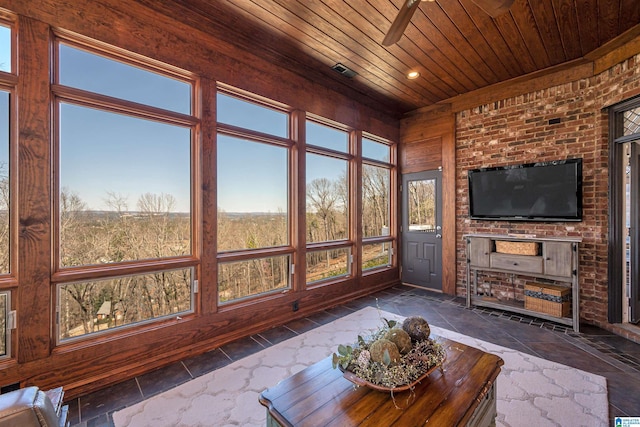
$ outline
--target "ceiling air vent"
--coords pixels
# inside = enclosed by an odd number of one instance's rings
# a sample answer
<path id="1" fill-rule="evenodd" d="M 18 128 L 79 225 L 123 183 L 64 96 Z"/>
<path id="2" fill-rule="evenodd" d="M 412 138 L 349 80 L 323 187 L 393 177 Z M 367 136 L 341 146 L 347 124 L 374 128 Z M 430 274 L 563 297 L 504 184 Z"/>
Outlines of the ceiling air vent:
<path id="1" fill-rule="evenodd" d="M 358 74 L 344 65 L 340 63 L 336 63 L 332 68 L 332 69 L 345 76 L 349 78 L 352 78 Z"/>

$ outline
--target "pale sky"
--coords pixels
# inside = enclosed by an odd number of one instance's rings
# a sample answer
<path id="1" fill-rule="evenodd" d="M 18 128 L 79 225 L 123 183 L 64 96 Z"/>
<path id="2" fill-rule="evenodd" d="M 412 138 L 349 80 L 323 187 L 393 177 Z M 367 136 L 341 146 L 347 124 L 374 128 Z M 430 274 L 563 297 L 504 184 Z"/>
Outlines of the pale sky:
<path id="1" fill-rule="evenodd" d="M 182 127 L 79 106 L 63 102 L 60 107 L 60 188 L 76 193 L 90 210 L 106 210 L 109 192 L 124 199 L 128 210 L 137 210 L 137 200 L 143 193 L 170 194 L 176 199 L 175 212 L 190 211 L 191 164 L 190 128 Z M 287 212 L 289 158 L 285 148 L 220 135 L 218 139 L 218 207 L 227 212 Z M 60 84 L 145 104 L 190 115 L 190 85 L 185 82 L 97 56 L 61 43 L 60 54 Z M 219 93 L 216 107 L 218 121 L 286 138 L 288 134 L 288 114 L 246 102 Z M 348 133 L 307 121 L 307 143 L 343 152 L 348 151 Z M 311 154 L 307 159 L 307 183 L 319 177 L 335 181 L 345 174 L 345 162 Z M 0 70 L 10 72 L 10 29 L 0 25 Z M 0 91 L 0 144 L 8 147 L 8 92 Z M 365 141 L 363 148 L 365 156 L 378 159 L 388 156 L 388 148 Z M 0 150 L 0 162 L 8 163 L 8 150 Z"/>
<path id="2" fill-rule="evenodd" d="M 0 174 L 4 176 L 8 176 L 9 157 L 9 152 L 8 148 L 9 146 L 8 113 L 8 108 L 9 96 L 8 92 L 2 91 L 0 89 Z"/>
<path id="3" fill-rule="evenodd" d="M 11 71 L 11 58 L 10 29 L 7 27 L 0 25 L 0 71 L 9 72 Z"/>
<path id="4" fill-rule="evenodd" d="M 78 194 L 91 210 L 109 210 L 106 200 L 110 192 L 125 200 L 127 210 L 134 211 L 138 209 L 137 202 L 142 194 L 151 193 L 156 195 L 169 194 L 176 199 L 175 212 L 190 212 L 191 164 L 191 141 L 189 128 L 83 107 L 63 102 L 60 108 L 60 189 L 65 189 Z M 61 44 L 60 49 L 60 83 L 65 85 L 185 114 L 190 114 L 190 84 L 89 53 Z"/>
<path id="5" fill-rule="evenodd" d="M 2 174 L 8 174 L 8 143 L 9 139 L 8 124 L 8 113 L 9 93 L 5 91 L 0 91 L 0 167 L 3 167 Z M 9 28 L 0 25 L 0 71 L 11 72 L 11 65 L 10 32 Z"/>

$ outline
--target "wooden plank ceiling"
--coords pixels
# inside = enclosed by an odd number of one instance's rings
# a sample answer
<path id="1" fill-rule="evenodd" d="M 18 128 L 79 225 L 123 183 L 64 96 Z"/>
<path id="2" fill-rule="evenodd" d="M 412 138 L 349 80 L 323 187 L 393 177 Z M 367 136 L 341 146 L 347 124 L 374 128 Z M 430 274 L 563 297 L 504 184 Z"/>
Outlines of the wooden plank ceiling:
<path id="1" fill-rule="evenodd" d="M 240 48 L 341 91 L 347 91 L 360 101 L 367 100 L 399 115 L 419 108 L 431 106 L 461 94 L 581 58 L 640 23 L 640 4 L 638 0 L 515 0 L 509 12 L 492 19 L 471 0 L 442 0 L 421 3 L 399 42 L 386 48 L 381 43 L 394 18 L 406 0 L 252 0 L 226 1 L 204 0 L 136 0 L 149 7 L 173 16 Z M 350 79 L 331 69 L 337 63 L 343 64 L 358 74 Z M 406 76 L 411 70 L 420 72 L 420 78 L 409 80 Z"/>

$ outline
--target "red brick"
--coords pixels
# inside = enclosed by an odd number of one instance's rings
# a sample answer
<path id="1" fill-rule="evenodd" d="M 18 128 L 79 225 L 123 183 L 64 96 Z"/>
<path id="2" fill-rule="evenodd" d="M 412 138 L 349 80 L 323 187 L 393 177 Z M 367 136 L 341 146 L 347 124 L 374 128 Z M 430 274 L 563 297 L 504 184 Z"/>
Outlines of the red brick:
<path id="1" fill-rule="evenodd" d="M 640 54 L 594 77 L 524 94 L 459 112 L 456 121 L 456 179 L 457 193 L 456 204 L 457 226 L 457 294 L 465 295 L 466 267 L 464 244 L 461 234 L 476 233 L 531 233 L 541 236 L 579 236 L 583 238 L 580 251 L 581 320 L 600 326 L 607 324 L 608 191 L 608 115 L 603 108 L 640 93 Z M 567 223 L 480 221 L 468 219 L 467 170 L 478 168 L 563 159 L 574 157 L 583 157 L 583 221 Z M 522 300 L 522 280 L 516 280 L 516 296 L 509 277 L 497 274 L 487 278 L 496 292 Z M 553 125 L 548 124 L 550 118 L 561 118 L 560 123 Z"/>

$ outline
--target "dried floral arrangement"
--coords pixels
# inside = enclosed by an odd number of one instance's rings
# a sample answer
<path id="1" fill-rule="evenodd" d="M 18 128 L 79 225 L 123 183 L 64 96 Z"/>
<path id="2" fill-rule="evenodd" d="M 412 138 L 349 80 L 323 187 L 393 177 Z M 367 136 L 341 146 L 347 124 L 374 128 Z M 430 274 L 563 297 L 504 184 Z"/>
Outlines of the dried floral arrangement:
<path id="1" fill-rule="evenodd" d="M 412 388 L 414 384 L 443 363 L 445 356 L 445 351 L 441 344 L 430 338 L 430 328 L 427 321 L 419 316 L 413 316 L 405 319 L 402 323 L 382 318 L 384 324 L 368 337 L 357 336 L 357 342 L 353 345 L 339 345 L 337 353 L 334 353 L 332 359 L 333 367 L 354 374 L 346 377 L 358 384 L 370 385 L 374 389 L 391 391 Z"/>

